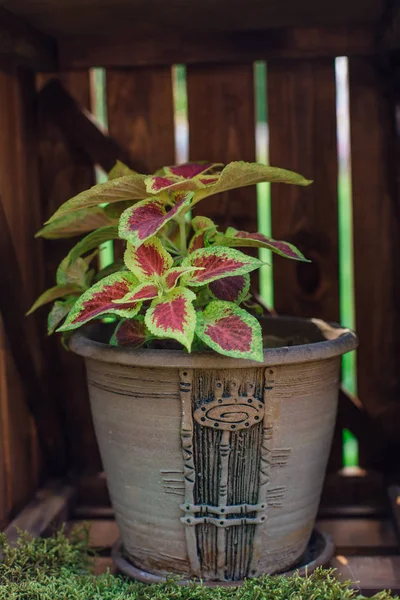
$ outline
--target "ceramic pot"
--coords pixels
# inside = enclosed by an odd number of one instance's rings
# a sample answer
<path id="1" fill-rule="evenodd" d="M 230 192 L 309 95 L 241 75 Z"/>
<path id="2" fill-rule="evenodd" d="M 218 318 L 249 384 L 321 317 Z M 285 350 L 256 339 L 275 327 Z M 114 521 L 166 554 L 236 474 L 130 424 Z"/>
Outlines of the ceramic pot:
<path id="1" fill-rule="evenodd" d="M 93 418 L 110 494 L 125 553 L 135 567 L 154 576 L 176 575 L 201 578 L 205 581 L 239 581 L 246 577 L 288 570 L 305 550 L 314 525 L 335 423 L 341 360 L 341 355 L 355 348 L 358 340 L 353 332 L 317 320 L 271 317 L 264 320 L 265 348 L 263 363 L 224 357 L 213 352 L 188 354 L 179 350 L 126 349 L 113 347 L 101 342 L 101 331 L 94 328 L 76 333 L 70 343 L 72 350 L 85 357 Z"/>

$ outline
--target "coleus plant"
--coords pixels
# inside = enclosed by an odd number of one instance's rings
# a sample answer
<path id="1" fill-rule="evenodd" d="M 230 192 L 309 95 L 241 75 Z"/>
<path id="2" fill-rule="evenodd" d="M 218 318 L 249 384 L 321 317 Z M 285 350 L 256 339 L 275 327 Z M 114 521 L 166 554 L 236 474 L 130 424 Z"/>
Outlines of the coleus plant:
<path id="1" fill-rule="evenodd" d="M 175 340 L 188 351 L 210 349 L 224 355 L 261 361 L 263 357 L 262 333 L 260 323 L 251 311 L 250 274 L 263 264 L 259 259 L 244 253 L 237 248 L 265 248 L 290 259 L 306 261 L 301 252 L 288 242 L 274 240 L 258 232 L 251 233 L 230 227 L 222 232 L 210 218 L 192 214 L 193 208 L 203 199 L 214 194 L 264 181 L 308 186 L 311 182 L 297 173 L 256 163 L 233 162 L 225 166 L 214 163 L 194 163 L 165 167 L 153 175 L 138 174 L 118 161 L 105 182 L 94 186 L 64 203 L 36 235 L 48 238 L 83 236 L 72 248 L 57 270 L 56 285 L 40 296 L 29 312 L 49 302 L 54 302 L 48 317 L 48 332 L 70 332 L 95 319 L 113 318 L 116 325 L 109 344 L 136 348 L 153 345 L 154 340 Z M 92 268 L 100 243 L 117 239 L 123 240 L 126 246 L 123 261 L 117 261 L 102 270 Z"/>

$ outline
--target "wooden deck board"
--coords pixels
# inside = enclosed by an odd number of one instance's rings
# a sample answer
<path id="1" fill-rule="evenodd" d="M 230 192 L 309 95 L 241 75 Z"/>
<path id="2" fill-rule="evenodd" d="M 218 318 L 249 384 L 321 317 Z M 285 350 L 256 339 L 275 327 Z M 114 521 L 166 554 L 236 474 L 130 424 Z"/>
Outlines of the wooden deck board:
<path id="1" fill-rule="evenodd" d="M 395 593 L 400 593 L 400 552 L 393 523 L 389 518 L 380 519 L 376 518 L 334 518 L 330 519 L 321 519 L 316 523 L 319 528 L 333 536 L 336 547 L 335 557 L 325 566 L 334 568 L 339 579 L 343 581 L 352 581 L 356 590 L 369 597 L 383 589 L 390 589 Z M 109 554 L 112 546 L 118 538 L 118 528 L 114 519 L 95 518 L 84 521 L 91 526 L 90 541 L 90 546 L 97 551 L 101 551 L 103 555 L 96 557 L 94 571 L 96 575 L 104 573 L 109 569 L 112 573 L 116 572 Z M 68 527 L 84 522 L 76 518 L 68 523 Z M 80 510 L 78 506 L 76 511 L 79 515 Z"/>

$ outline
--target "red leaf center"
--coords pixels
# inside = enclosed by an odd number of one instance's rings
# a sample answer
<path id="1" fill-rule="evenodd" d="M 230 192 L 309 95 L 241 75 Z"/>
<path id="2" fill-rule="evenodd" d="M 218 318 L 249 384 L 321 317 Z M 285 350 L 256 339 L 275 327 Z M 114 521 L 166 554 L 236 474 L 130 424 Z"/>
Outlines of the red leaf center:
<path id="1" fill-rule="evenodd" d="M 187 312 L 186 308 L 187 300 L 182 297 L 178 297 L 168 302 L 162 302 L 154 308 L 153 317 L 153 321 L 157 327 L 165 331 L 177 331 L 183 334 L 187 318 Z"/>
<path id="2" fill-rule="evenodd" d="M 122 304 L 115 305 L 112 300 L 122 299 L 129 291 L 129 284 L 125 281 L 119 281 L 104 287 L 101 291 L 94 293 L 93 297 L 83 303 L 80 313 L 77 316 L 73 321 L 74 324 L 94 317 L 98 314 L 104 313 L 106 310 L 118 308 L 119 309 L 132 308 L 132 303 Z"/>
<path id="3" fill-rule="evenodd" d="M 209 279 L 210 276 L 216 277 L 225 275 L 230 272 L 234 271 L 244 265 L 246 263 L 230 258 L 226 255 L 217 255 L 211 254 L 208 256 L 200 256 L 191 261 L 194 267 L 201 267 L 205 270 L 196 272 L 192 277 L 199 282 Z"/>
<path id="4" fill-rule="evenodd" d="M 235 315 L 231 315 L 231 316 L 220 318 L 216 324 L 207 326 L 205 333 L 224 350 L 229 351 L 236 351 L 247 352 L 251 350 L 252 334 L 252 328 L 239 317 Z"/>

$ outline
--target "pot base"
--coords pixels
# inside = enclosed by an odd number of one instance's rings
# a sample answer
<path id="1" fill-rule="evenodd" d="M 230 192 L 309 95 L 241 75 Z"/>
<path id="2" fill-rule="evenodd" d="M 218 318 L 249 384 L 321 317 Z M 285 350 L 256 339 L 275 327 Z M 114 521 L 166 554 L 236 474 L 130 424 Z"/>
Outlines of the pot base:
<path id="1" fill-rule="evenodd" d="M 326 565 L 333 556 L 335 548 L 332 537 L 325 533 L 315 529 L 312 534 L 306 550 L 293 568 L 289 571 L 275 574 L 289 576 L 297 572 L 303 577 L 313 572 L 316 568 Z M 138 568 L 133 565 L 124 557 L 120 541 L 118 541 L 112 549 L 112 556 L 114 563 L 119 571 L 130 578 L 148 584 L 158 584 L 167 581 L 164 577 L 152 574 Z M 243 584 L 243 581 L 207 581 L 202 584 L 208 587 L 237 587 Z M 179 585 L 186 585 L 194 582 L 193 580 L 183 579 L 178 582 Z"/>

